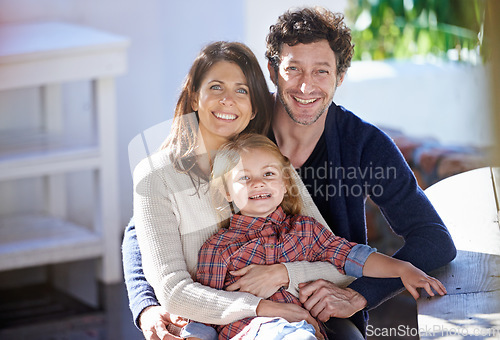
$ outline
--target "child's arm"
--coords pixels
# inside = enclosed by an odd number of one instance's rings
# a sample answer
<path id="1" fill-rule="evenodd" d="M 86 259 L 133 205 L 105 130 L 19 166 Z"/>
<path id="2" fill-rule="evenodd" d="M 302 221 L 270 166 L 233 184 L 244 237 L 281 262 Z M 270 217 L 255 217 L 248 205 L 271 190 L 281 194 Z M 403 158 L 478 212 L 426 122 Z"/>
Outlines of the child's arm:
<path id="1" fill-rule="evenodd" d="M 372 253 L 367 259 L 363 268 L 363 276 L 383 278 L 394 277 L 400 277 L 405 287 L 415 299 L 420 298 L 416 288 L 424 288 L 430 296 L 434 296 L 434 292 L 432 291 L 431 287 L 440 295 L 446 295 L 446 290 L 442 283 L 435 278 L 428 275 L 408 262 L 399 260 L 379 253 Z"/>

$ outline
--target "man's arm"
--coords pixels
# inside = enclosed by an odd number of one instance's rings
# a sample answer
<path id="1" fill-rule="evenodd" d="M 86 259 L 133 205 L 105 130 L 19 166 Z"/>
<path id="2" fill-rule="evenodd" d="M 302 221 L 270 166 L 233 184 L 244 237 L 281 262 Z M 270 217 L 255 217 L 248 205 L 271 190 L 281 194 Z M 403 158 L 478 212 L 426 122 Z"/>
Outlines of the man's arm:
<path id="1" fill-rule="evenodd" d="M 409 262 L 427 273 L 452 261 L 456 255 L 456 249 L 449 233 L 443 222 L 419 186 L 411 170 L 397 147 L 387 135 L 379 131 L 372 135 L 365 148 L 361 163 L 361 168 L 376 167 L 383 169 L 395 169 L 383 178 L 369 178 L 370 188 L 384 188 L 371 195 L 372 200 L 378 205 L 394 232 L 404 238 L 405 244 L 394 254 L 395 258 Z M 367 301 L 367 309 L 373 308 L 400 292 L 404 288 L 400 279 L 384 279 L 361 277 L 350 284 L 348 287 L 361 294 Z"/>
<path id="2" fill-rule="evenodd" d="M 147 281 L 144 274 L 142 266 L 142 259 L 140 250 L 136 235 L 135 224 L 132 218 L 125 230 L 122 246 L 122 250 L 124 275 L 129 301 L 129 306 L 133 316 L 134 322 L 140 330 L 140 324 L 139 319 L 143 310 L 150 306 L 158 306 L 159 304 L 152 287 Z"/>

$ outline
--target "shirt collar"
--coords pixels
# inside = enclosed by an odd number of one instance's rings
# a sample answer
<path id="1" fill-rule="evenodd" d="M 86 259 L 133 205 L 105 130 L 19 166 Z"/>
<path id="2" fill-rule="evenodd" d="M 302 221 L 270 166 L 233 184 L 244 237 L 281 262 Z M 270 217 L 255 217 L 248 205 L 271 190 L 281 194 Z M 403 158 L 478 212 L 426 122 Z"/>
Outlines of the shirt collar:
<path id="1" fill-rule="evenodd" d="M 253 217 L 236 214 L 232 215 L 230 221 L 230 226 L 236 226 L 239 228 L 244 227 L 254 229 L 259 229 L 263 227 L 267 223 L 281 224 L 285 220 L 286 216 L 281 206 L 278 206 L 278 208 L 266 217 Z"/>

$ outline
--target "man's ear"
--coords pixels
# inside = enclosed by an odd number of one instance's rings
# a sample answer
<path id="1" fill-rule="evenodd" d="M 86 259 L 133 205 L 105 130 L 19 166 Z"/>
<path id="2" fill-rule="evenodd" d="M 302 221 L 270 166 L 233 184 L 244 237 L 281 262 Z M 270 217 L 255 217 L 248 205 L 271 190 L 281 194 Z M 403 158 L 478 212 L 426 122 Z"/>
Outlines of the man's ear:
<path id="1" fill-rule="evenodd" d="M 271 63 L 272 62 L 268 61 L 268 69 L 270 76 L 271 80 L 275 86 L 277 83 L 277 73 L 275 69 Z"/>
<path id="2" fill-rule="evenodd" d="M 343 72 L 338 78 L 336 86 L 337 87 L 341 86 L 342 82 L 343 83 L 345 75 L 346 75 L 346 72 Z"/>

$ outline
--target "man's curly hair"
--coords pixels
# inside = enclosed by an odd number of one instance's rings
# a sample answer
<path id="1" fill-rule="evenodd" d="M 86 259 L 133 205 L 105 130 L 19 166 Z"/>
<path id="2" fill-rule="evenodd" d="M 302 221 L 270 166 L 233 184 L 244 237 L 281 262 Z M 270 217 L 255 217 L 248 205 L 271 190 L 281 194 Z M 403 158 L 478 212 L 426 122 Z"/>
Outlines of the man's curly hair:
<path id="1" fill-rule="evenodd" d="M 344 17 L 342 13 L 334 13 L 322 7 L 316 7 L 312 8 L 304 8 L 293 11 L 289 10 L 279 17 L 277 23 L 270 27 L 270 31 L 266 39 L 267 43 L 266 57 L 277 72 L 280 62 L 280 55 L 283 44 L 293 46 L 300 43 L 306 44 L 316 42 L 323 39 L 327 40 L 336 57 L 337 65 L 337 75 L 338 77 L 345 73 L 350 66 L 353 53 L 354 46 L 351 42 L 351 31 L 344 22 Z"/>

